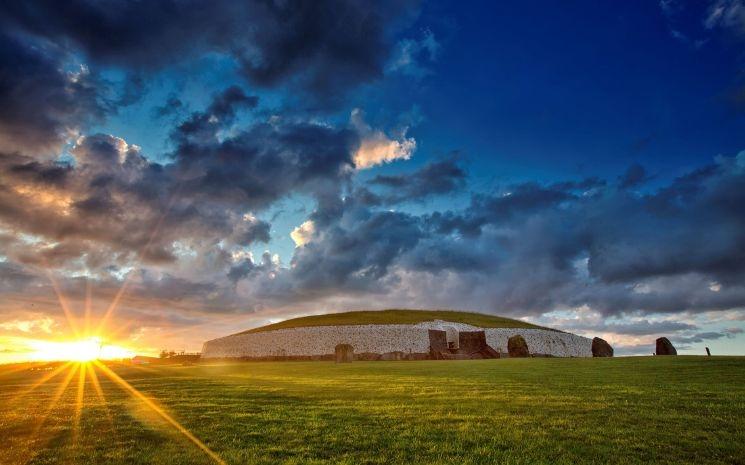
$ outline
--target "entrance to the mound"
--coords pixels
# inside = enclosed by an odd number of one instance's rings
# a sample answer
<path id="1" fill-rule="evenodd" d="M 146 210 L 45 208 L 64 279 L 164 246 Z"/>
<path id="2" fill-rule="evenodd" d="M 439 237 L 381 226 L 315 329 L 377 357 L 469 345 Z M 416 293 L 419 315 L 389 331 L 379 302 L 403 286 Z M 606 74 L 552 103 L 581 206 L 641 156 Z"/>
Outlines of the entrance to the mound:
<path id="1" fill-rule="evenodd" d="M 459 349 L 459 334 L 458 330 L 454 327 L 450 326 L 445 326 L 444 329 L 446 334 L 447 344 L 449 349 Z"/>
<path id="2" fill-rule="evenodd" d="M 352 362 L 354 359 L 354 352 L 353 347 L 349 344 L 340 344 L 335 347 L 335 359 L 336 363 L 343 363 Z"/>
<path id="3" fill-rule="evenodd" d="M 443 330 L 429 330 L 430 352 L 431 359 L 468 359 L 499 358 L 500 354 L 487 344 L 484 331 L 460 332 L 452 328 L 455 333 L 456 340 L 452 340 L 451 334 L 448 334 L 448 327 Z"/>

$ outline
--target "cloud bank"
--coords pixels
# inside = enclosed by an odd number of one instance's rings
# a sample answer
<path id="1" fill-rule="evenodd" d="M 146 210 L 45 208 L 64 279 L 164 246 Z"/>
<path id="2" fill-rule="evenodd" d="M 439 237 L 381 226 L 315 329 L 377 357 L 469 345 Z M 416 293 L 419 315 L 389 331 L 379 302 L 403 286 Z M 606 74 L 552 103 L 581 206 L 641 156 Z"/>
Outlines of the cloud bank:
<path id="1" fill-rule="evenodd" d="M 408 125 L 373 127 L 345 97 L 394 73 L 424 79 L 441 46 L 429 30 L 416 40 L 396 36 L 398 26 L 416 13 L 417 5 L 330 0 L 294 5 L 259 1 L 219 3 L 191 0 L 159 2 L 36 1 L 0 5 L 0 274 L 0 328 L 16 332 L 51 331 L 60 312 L 53 282 L 71 299 L 83 299 L 92 282 L 100 302 L 112 301 L 127 282 L 117 318 L 136 322 L 129 331 L 133 338 L 162 327 L 193 327 L 248 314 L 283 316 L 306 311 L 395 306 L 461 308 L 552 321 L 571 329 L 602 332 L 635 338 L 673 331 L 681 345 L 734 336 L 738 331 L 702 331 L 693 320 L 699 315 L 739 316 L 745 306 L 745 153 L 717 157 L 713 162 L 665 182 L 637 163 L 615 177 L 501 183 L 477 189 L 462 157 L 448 156 L 392 172 L 377 171 L 409 160 L 421 151 Z M 187 105 L 175 94 L 153 108 L 157 122 L 168 125 L 167 150 L 148 154 L 132 140 L 93 129 L 137 99 L 145 84 L 173 67 L 217 54 L 231 62 L 238 78 L 213 91 L 201 107 Z M 737 30 L 742 13 L 738 2 L 718 2 L 710 11 L 705 25 Z M 310 211 L 283 231 L 269 211 L 291 198 L 302 198 Z M 285 257 L 268 249 L 277 235 L 290 238 L 295 246 Z M 268 90 L 289 95 L 280 105 L 260 92 Z M 558 312 L 584 316 L 582 320 L 555 317 Z M 110 79 L 112 69 L 126 76 L 122 83 Z M 302 110 L 290 108 L 300 95 L 306 104 Z"/>

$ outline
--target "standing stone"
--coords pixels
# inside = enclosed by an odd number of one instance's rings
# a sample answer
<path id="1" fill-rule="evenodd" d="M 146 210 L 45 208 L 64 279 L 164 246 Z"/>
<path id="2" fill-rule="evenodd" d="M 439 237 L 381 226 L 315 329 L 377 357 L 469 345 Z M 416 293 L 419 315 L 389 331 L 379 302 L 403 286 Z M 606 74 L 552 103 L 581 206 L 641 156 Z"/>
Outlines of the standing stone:
<path id="1" fill-rule="evenodd" d="M 514 335 L 508 339 L 508 351 L 509 357 L 529 357 L 530 353 L 526 342 L 524 338 L 520 335 Z"/>
<path id="2" fill-rule="evenodd" d="M 594 337 L 592 341 L 591 351 L 593 357 L 613 357 L 614 351 L 612 347 L 608 342 L 603 339 L 598 337 Z"/>
<path id="3" fill-rule="evenodd" d="M 348 344 L 340 344 L 335 347 L 335 363 L 343 363 L 352 362 L 354 358 L 354 351 L 352 346 Z"/>
<path id="4" fill-rule="evenodd" d="M 486 340 L 485 331 L 459 331 L 459 346 L 458 353 L 467 355 L 470 358 L 478 359 L 493 358 L 499 358 L 499 353 L 487 344 Z"/>
<path id="5" fill-rule="evenodd" d="M 656 355 L 677 355 L 677 351 L 671 342 L 665 337 L 661 337 L 656 340 Z"/>
<path id="6" fill-rule="evenodd" d="M 430 347 L 429 357 L 436 360 L 442 359 L 449 353 L 446 332 L 442 330 L 434 330 L 430 329 L 428 331 Z"/>

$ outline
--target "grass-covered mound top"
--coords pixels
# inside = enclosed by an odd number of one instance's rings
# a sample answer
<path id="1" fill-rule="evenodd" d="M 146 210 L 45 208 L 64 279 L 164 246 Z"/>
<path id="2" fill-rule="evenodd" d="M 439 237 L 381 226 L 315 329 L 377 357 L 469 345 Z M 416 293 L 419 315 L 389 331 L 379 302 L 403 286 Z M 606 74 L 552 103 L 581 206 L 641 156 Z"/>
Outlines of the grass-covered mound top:
<path id="1" fill-rule="evenodd" d="M 245 331 L 237 334 L 244 334 L 291 328 L 321 326 L 363 325 L 374 324 L 382 325 L 389 324 L 415 324 L 428 321 L 439 320 L 468 324 L 484 328 L 517 328 L 550 329 L 518 320 L 497 316 L 478 313 L 447 310 L 428 310 L 390 309 L 389 310 L 367 311 L 356 311 L 318 315 L 295 318 Z"/>

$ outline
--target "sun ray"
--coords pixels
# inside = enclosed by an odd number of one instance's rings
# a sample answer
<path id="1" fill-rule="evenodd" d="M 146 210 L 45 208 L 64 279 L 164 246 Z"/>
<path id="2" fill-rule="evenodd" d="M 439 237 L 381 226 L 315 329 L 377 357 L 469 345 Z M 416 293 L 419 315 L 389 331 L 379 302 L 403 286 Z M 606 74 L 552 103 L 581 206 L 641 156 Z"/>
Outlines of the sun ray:
<path id="1" fill-rule="evenodd" d="M 88 337 L 90 336 L 91 325 L 91 321 L 92 291 L 90 279 L 86 279 L 86 292 L 84 312 L 84 326 L 85 336 Z"/>
<path id="2" fill-rule="evenodd" d="M 6 377 L 23 371 L 27 371 L 33 368 L 29 368 L 28 363 L 34 363 L 32 362 L 21 362 L 14 366 L 12 365 L 8 365 L 0 366 L 0 378 Z"/>
<path id="3" fill-rule="evenodd" d="M 28 388 L 16 394 L 17 395 L 8 402 L 12 402 L 10 403 L 17 401 L 31 393 L 39 387 L 52 379 L 58 375 L 66 369 L 69 368 L 72 362 L 66 362 L 43 376 Z"/>
<path id="4" fill-rule="evenodd" d="M 55 391 L 45 410 L 40 417 L 36 419 L 36 423 L 30 436 L 30 440 L 34 440 L 34 447 L 29 447 L 26 451 L 26 458 L 18 462 L 27 465 L 48 442 L 51 438 L 50 436 L 42 437 L 41 431 L 47 419 L 56 406 L 62 396 L 67 389 L 77 370 L 77 364 L 67 363 L 58 368 L 63 369 L 68 368 L 69 370 L 64 379 L 60 382 Z M 40 385 L 44 383 L 36 383 Z"/>
<path id="5" fill-rule="evenodd" d="M 79 364 L 79 372 L 76 397 L 75 409 L 73 421 L 72 444 L 76 447 L 80 435 L 80 431 L 85 391 L 85 381 L 88 364 L 87 362 Z"/>
<path id="6" fill-rule="evenodd" d="M 172 193 L 169 199 L 165 209 L 159 218 L 147 241 L 138 252 L 137 257 L 138 262 L 143 257 L 159 232 L 165 219 L 172 207 L 181 190 L 182 184 L 178 183 L 175 189 Z M 131 270 L 125 277 L 124 281 L 115 296 L 97 327 L 97 333 L 104 331 L 109 320 L 115 311 L 129 284 L 131 277 L 134 274 Z"/>
<path id="7" fill-rule="evenodd" d="M 105 410 L 109 425 L 113 428 L 113 418 L 111 412 L 107 403 L 106 398 L 100 383 L 97 375 L 95 372 L 95 365 L 89 366 L 88 375 L 96 393 L 102 405 Z"/>
<path id="8" fill-rule="evenodd" d="M 217 454 L 210 449 L 195 436 L 185 428 L 160 407 L 151 399 L 140 392 L 115 373 L 105 365 L 95 360 L 96 366 L 100 368 L 108 377 L 131 395 L 141 401 L 188 439 L 218 464 L 223 465 L 227 465 Z"/>
<path id="9" fill-rule="evenodd" d="M 73 314 L 67 303 L 67 301 L 57 281 L 54 277 L 49 269 L 45 268 L 46 273 L 51 283 L 55 293 L 69 325 L 76 338 L 80 338 L 80 334 Z"/>
<path id="10" fill-rule="evenodd" d="M 80 364 L 71 364 L 69 371 L 64 380 L 60 383 L 52 397 L 45 411 L 39 419 L 34 432 L 34 436 L 38 435 L 48 417 L 57 405 L 59 401 L 77 372 Z"/>
<path id="11" fill-rule="evenodd" d="M 191 325 L 165 332 L 159 333 L 159 337 L 164 338 L 170 338 L 191 331 L 199 330 L 204 327 L 209 327 L 214 325 L 214 321 L 209 320 L 201 323 Z M 234 327 L 236 324 L 241 325 L 246 321 L 246 315 L 237 315 L 239 316 L 221 318 L 221 323 L 227 326 Z"/>
<path id="12" fill-rule="evenodd" d="M 113 314 L 120 301 L 124 294 L 128 286 L 130 280 L 133 273 L 130 271 L 126 276 L 122 285 L 117 292 L 115 296 L 98 325 L 96 332 L 100 333 L 104 331 L 109 320 Z"/>
<path id="13" fill-rule="evenodd" d="M 106 332 L 108 339 L 117 339 L 120 335 L 133 326 L 134 322 L 132 319 L 126 322 L 118 325 L 117 329 L 113 329 Z"/>

